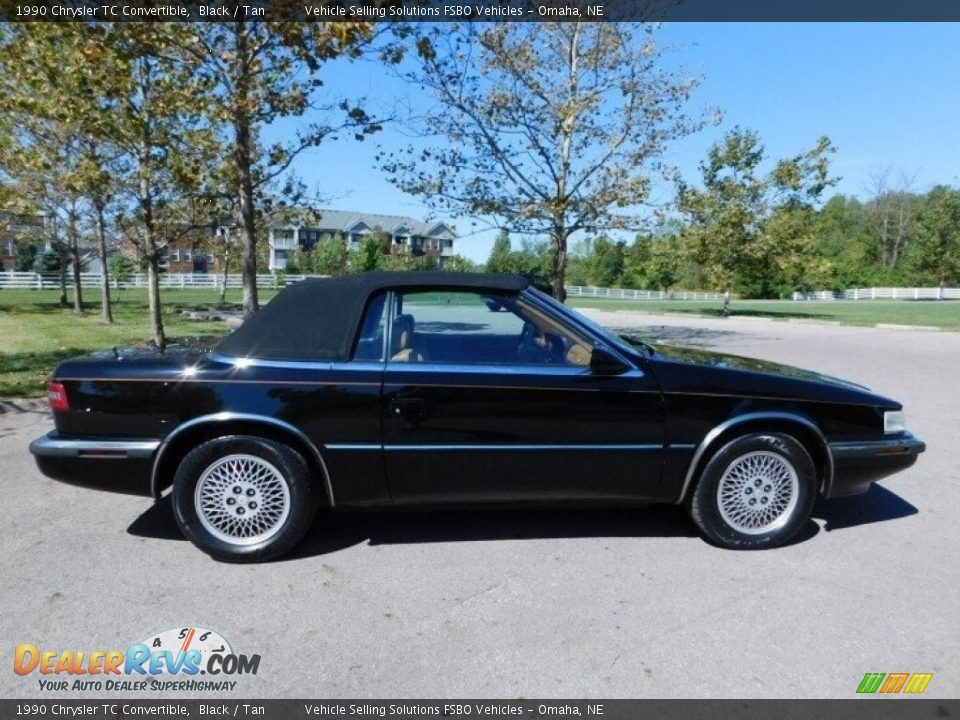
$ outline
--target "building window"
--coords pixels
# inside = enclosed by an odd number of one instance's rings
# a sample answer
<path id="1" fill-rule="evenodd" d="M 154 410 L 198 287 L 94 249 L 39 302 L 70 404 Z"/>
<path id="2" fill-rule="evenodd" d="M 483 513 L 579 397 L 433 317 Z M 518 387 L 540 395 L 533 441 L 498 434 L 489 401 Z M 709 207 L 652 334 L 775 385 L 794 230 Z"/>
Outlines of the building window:
<path id="1" fill-rule="evenodd" d="M 192 248 L 186 247 L 184 250 L 183 255 L 184 261 L 190 261 L 193 259 L 192 252 Z"/>
<path id="2" fill-rule="evenodd" d="M 169 261 L 176 262 L 180 261 L 180 248 L 175 246 L 175 247 L 170 248 L 169 253 Z"/>
<path id="3" fill-rule="evenodd" d="M 274 237 L 277 239 L 286 240 L 290 240 L 294 239 L 295 235 L 295 231 L 292 229 L 279 229 L 274 231 Z"/>

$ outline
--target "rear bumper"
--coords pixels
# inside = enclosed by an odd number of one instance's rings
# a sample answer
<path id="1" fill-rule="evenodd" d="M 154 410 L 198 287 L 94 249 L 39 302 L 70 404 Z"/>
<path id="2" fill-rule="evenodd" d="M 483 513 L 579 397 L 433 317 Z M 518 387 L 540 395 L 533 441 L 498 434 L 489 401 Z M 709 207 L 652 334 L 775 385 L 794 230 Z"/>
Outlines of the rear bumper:
<path id="1" fill-rule="evenodd" d="M 926 450 L 925 442 L 907 432 L 895 436 L 878 440 L 830 443 L 829 447 L 833 459 L 834 477 L 826 497 L 836 497 L 860 494 L 867 491 L 873 482 L 908 468 L 915 463 L 919 454 Z"/>
<path id="2" fill-rule="evenodd" d="M 152 496 L 150 481 L 154 455 L 160 444 L 160 440 L 142 439 L 92 439 L 62 438 L 54 432 L 32 441 L 29 448 L 43 474 L 59 481 L 90 488 L 128 494 Z"/>

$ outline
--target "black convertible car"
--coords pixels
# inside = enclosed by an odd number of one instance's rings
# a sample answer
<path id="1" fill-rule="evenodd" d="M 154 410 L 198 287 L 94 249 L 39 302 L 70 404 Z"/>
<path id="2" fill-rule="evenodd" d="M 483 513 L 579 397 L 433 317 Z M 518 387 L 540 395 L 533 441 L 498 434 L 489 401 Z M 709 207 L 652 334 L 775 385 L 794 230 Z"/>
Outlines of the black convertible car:
<path id="1" fill-rule="evenodd" d="M 533 287 L 524 276 L 442 273 L 375 273 L 295 283 L 209 353 L 115 355 L 72 359 L 57 367 L 48 389 L 56 430 L 30 444 L 40 469 L 50 477 L 77 484 L 158 498 L 171 485 L 175 517 L 188 539 L 220 560 L 262 560 L 295 547 L 314 521 L 317 509 L 505 503 L 684 503 L 705 537 L 726 548 L 764 548 L 783 544 L 807 521 L 817 494 L 830 497 L 863 493 L 874 481 L 912 465 L 926 446 L 905 430 L 902 406 L 855 384 L 790 367 L 691 350 L 653 348 L 636 339 L 616 337 Z"/>

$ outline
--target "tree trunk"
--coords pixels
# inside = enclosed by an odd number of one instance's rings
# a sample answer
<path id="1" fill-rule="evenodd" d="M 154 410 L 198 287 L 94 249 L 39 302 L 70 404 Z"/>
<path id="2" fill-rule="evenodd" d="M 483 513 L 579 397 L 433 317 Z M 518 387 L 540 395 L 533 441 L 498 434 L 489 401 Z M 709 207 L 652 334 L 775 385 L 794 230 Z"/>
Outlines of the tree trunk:
<path id="1" fill-rule="evenodd" d="M 99 243 L 99 256 L 102 268 L 101 273 L 101 322 L 105 324 L 112 324 L 113 320 L 108 268 L 107 247 L 104 213 L 103 207 L 97 207 L 97 231 Z"/>
<path id="2" fill-rule="evenodd" d="M 148 300 L 151 338 L 160 351 L 164 350 L 166 342 L 162 318 L 159 290 L 159 255 L 155 250 L 148 258 Z"/>
<path id="3" fill-rule="evenodd" d="M 59 267 L 59 278 L 60 292 L 59 305 L 62 309 L 68 307 L 67 293 L 66 288 L 66 258 L 63 253 L 59 253 L 60 258 Z"/>
<path id="4" fill-rule="evenodd" d="M 153 219 L 152 193 L 150 185 L 150 147 L 149 138 L 144 137 L 139 148 L 139 191 L 144 235 L 143 240 L 143 253 L 148 264 L 148 300 L 151 338 L 161 351 L 165 348 L 166 340 L 163 327 L 159 286 L 159 268 L 160 254 L 157 247 Z"/>
<path id="5" fill-rule="evenodd" d="M 252 150 L 251 121 L 249 111 L 249 89 L 248 68 L 250 59 L 245 25 L 243 21 L 235 23 L 236 43 L 236 59 L 234 69 L 235 84 L 232 111 L 235 140 L 233 151 L 235 167 L 239 181 L 238 194 L 238 223 L 242 252 L 243 316 L 248 320 L 259 308 L 256 274 L 257 270 L 255 217 L 254 208 L 254 187 L 252 175 Z"/>
<path id="6" fill-rule="evenodd" d="M 78 235 L 75 222 L 75 218 L 71 217 L 68 226 L 69 252 L 70 258 L 72 262 L 72 277 L 74 289 L 74 313 L 81 316 L 85 314 L 82 297 L 81 272 L 81 267 Z"/>
<path id="7" fill-rule="evenodd" d="M 553 235 L 554 257 L 553 277 L 552 282 L 553 296 L 561 302 L 565 302 L 566 297 L 565 284 L 565 276 L 567 245 L 567 239 L 564 231 L 555 231 Z"/>
<path id="8" fill-rule="evenodd" d="M 226 304 L 227 285 L 229 274 L 229 242 L 228 237 L 224 235 L 223 271 L 223 279 L 219 301 L 222 306 Z"/>

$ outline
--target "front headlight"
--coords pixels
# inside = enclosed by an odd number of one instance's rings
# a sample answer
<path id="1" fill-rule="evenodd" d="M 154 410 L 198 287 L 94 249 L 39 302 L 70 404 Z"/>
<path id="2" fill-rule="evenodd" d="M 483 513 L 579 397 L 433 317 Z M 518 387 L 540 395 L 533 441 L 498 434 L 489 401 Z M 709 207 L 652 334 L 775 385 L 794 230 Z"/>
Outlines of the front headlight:
<path id="1" fill-rule="evenodd" d="M 884 430 L 885 434 L 892 434 L 906 431 L 905 415 L 904 411 L 886 411 L 884 414 Z"/>

